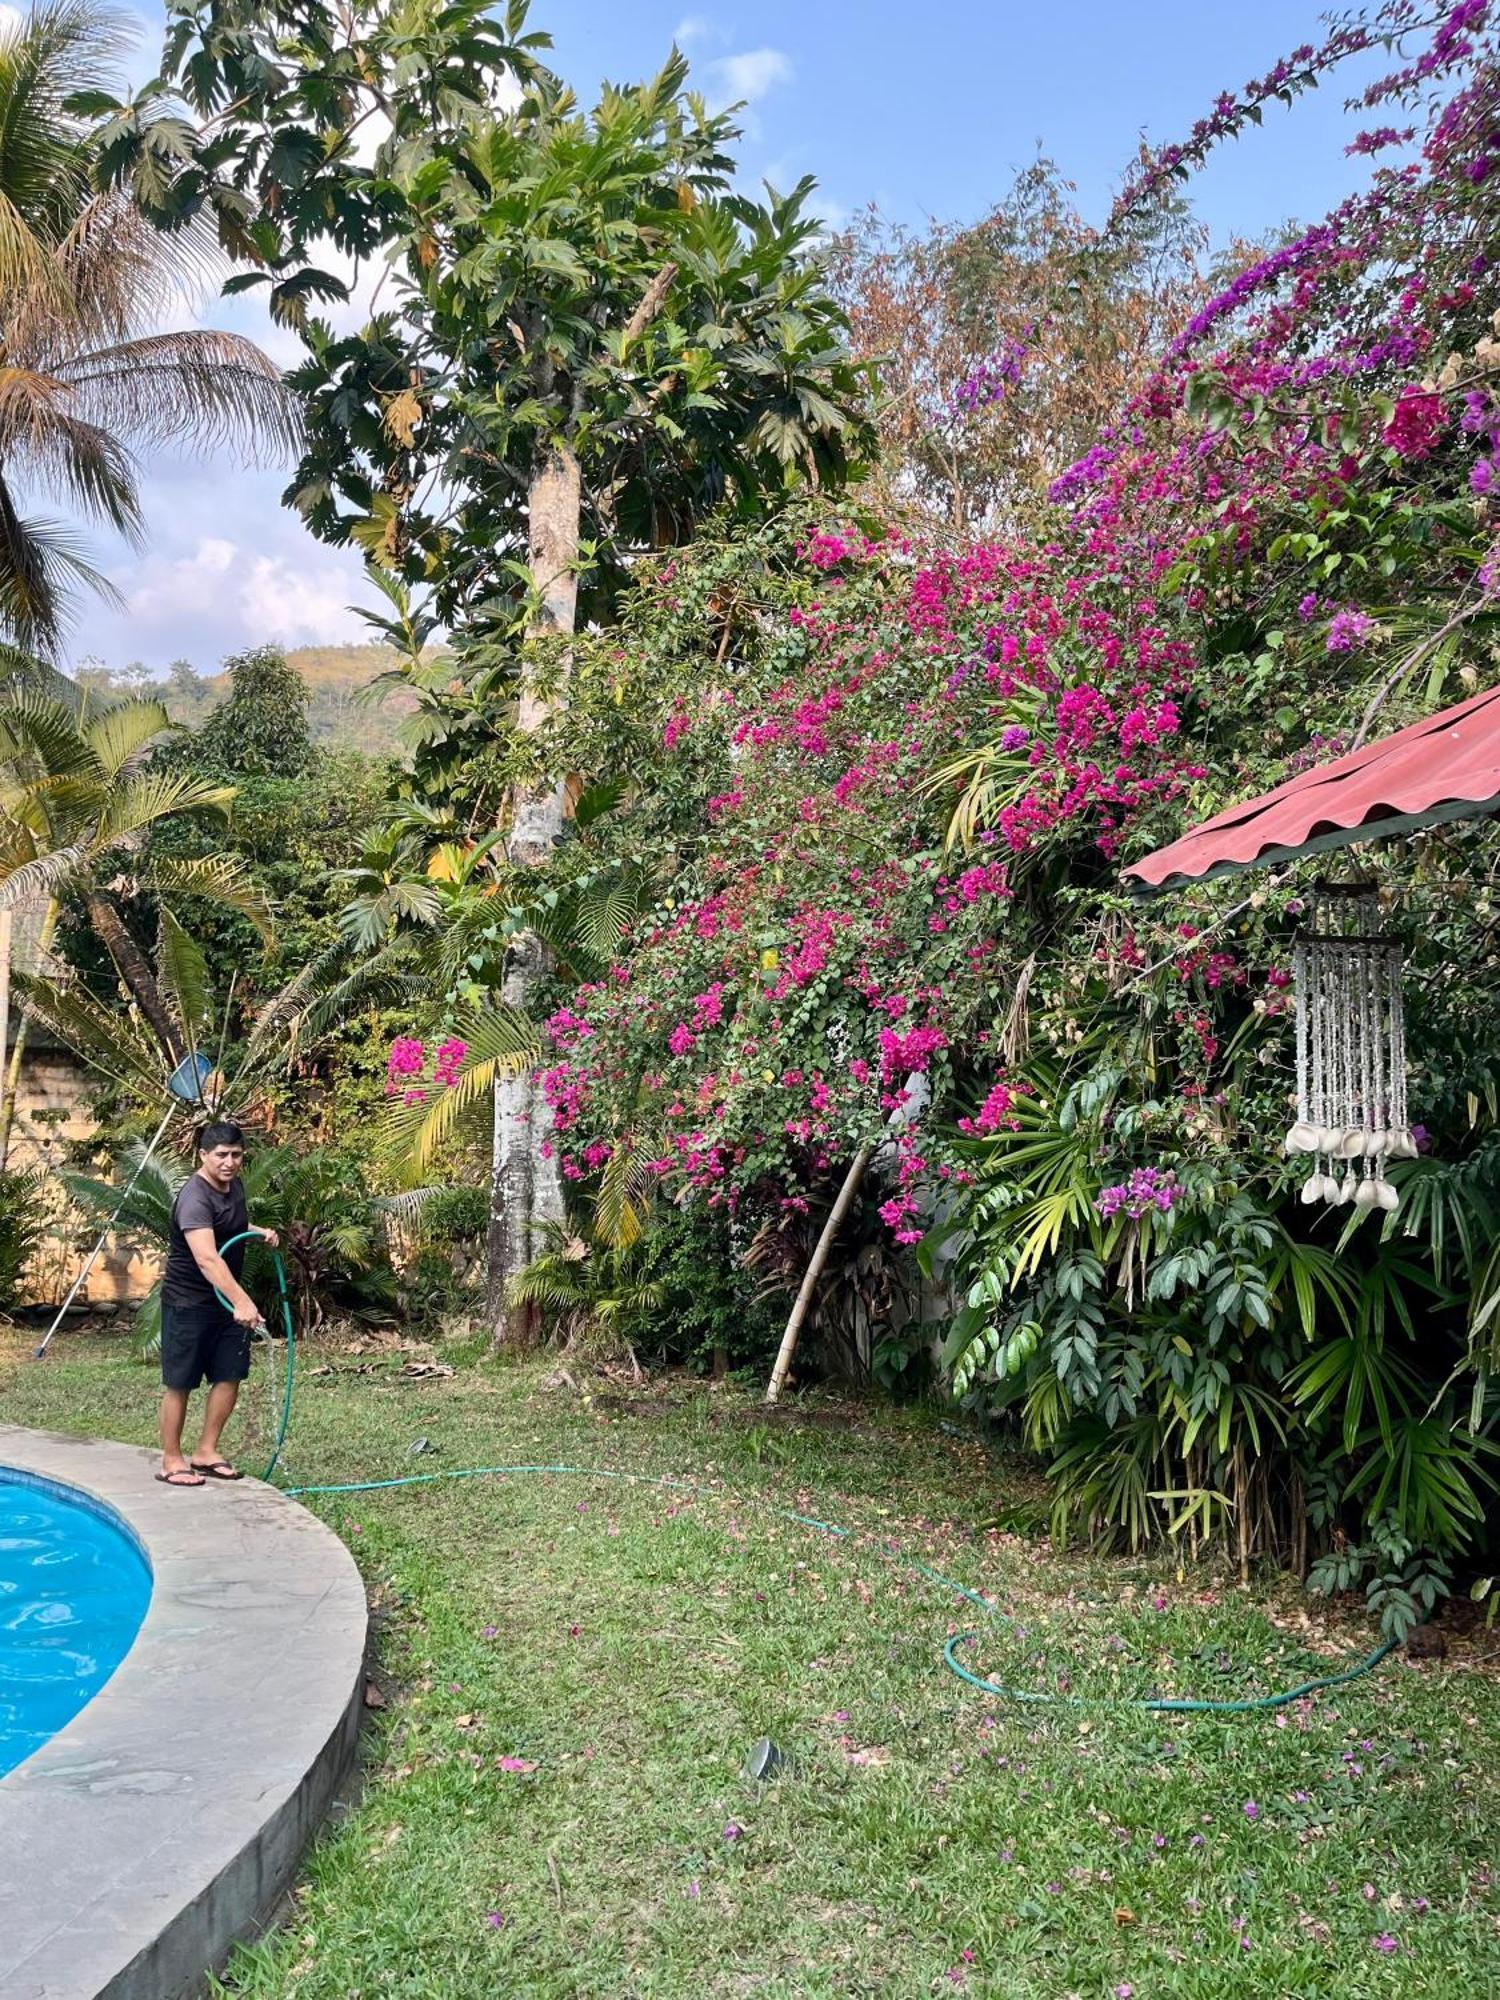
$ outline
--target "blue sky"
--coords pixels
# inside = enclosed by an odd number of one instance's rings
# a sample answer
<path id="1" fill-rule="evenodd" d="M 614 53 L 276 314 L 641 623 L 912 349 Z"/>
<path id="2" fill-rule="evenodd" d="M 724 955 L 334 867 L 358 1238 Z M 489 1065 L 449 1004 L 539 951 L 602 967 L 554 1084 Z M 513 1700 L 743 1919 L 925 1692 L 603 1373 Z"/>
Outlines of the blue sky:
<path id="1" fill-rule="evenodd" d="M 907 223 L 978 216 L 1041 146 L 1076 183 L 1083 212 L 1100 220 L 1142 130 L 1156 142 L 1181 136 L 1221 89 L 1238 87 L 1300 42 L 1322 39 L 1314 7 L 1290 0 L 1215 9 L 1198 0 L 1076 0 L 1066 9 L 987 0 L 934 0 L 925 9 L 879 0 L 771 0 L 684 7 L 683 0 L 536 0 L 532 24 L 552 30 L 555 65 L 585 99 L 602 78 L 627 82 L 656 68 L 676 37 L 692 59 L 695 81 L 715 103 L 748 98 L 741 157 L 744 176 L 786 186 L 807 172 L 818 178 L 821 212 L 836 224 L 868 201 Z M 103 565 L 126 600 L 125 609 L 89 605 L 71 639 L 71 659 L 143 660 L 158 673 L 179 655 L 210 672 L 227 653 L 273 638 L 292 645 L 365 637 L 349 605 L 362 596 L 358 562 L 314 543 L 277 503 L 284 475 L 158 457 L 144 478 L 149 544 L 144 553 L 100 544 Z M 1341 151 L 1354 127 L 1341 104 L 1360 72 L 1351 70 L 1218 157 L 1195 185 L 1198 208 L 1219 234 L 1260 232 L 1288 218 L 1320 214 L 1363 177 Z M 251 303 L 207 306 L 203 318 L 251 333 L 282 359 L 293 359 L 296 344 L 269 327 Z M 151 73 L 162 19 L 152 0 L 137 0 L 144 43 L 133 70 Z"/>

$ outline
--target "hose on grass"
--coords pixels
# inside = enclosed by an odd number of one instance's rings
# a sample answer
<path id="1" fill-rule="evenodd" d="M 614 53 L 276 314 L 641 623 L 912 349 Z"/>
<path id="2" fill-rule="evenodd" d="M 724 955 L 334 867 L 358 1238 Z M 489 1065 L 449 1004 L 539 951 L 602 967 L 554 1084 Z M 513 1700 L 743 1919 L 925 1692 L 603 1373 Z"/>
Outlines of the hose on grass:
<path id="1" fill-rule="evenodd" d="M 943 1647 L 943 1665 L 961 1681 L 991 1697 L 1037 1706 L 1080 1708 L 1127 1709 L 1152 1713 L 1242 1715 L 1282 1708 L 1319 1691 L 1353 1682 L 1370 1673 L 1397 1648 L 1397 1640 L 1387 1640 L 1348 1670 L 1313 1678 L 1280 1692 L 1234 1699 L 1171 1697 L 1106 1698 L 1011 1687 L 993 1678 L 983 1678 L 956 1658 L 959 1650 L 977 1640 L 977 1629 L 952 1636 Z M 337 1496 L 421 1486 L 448 1480 L 533 1475 L 576 1476 L 700 1493 L 714 1493 L 694 1481 L 598 1467 L 558 1463 L 478 1466 L 372 1480 L 296 1486 L 283 1489 L 291 1497 Z M 989 1620 L 1009 1628 L 1013 1622 L 980 1594 L 952 1580 L 914 1557 L 881 1550 L 882 1558 L 981 1609 Z M 767 1507 L 753 1499 L 750 1504 L 776 1517 L 840 1539 L 852 1539 L 851 1529 L 791 1510 Z"/>
<path id="2" fill-rule="evenodd" d="M 285 1359 L 284 1382 L 279 1418 L 275 1422 L 275 1433 L 271 1455 L 260 1478 L 269 1481 L 278 1463 L 289 1428 L 292 1411 L 295 1365 L 295 1331 L 284 1262 L 278 1249 L 268 1248 L 278 1284 L 278 1299 L 285 1335 Z M 217 1245 L 220 1254 L 242 1241 L 264 1241 L 259 1230 L 246 1230 Z M 226 1311 L 233 1311 L 230 1301 L 214 1286 L 215 1296 Z M 263 1319 L 260 1326 L 270 1350 L 269 1329 Z"/>

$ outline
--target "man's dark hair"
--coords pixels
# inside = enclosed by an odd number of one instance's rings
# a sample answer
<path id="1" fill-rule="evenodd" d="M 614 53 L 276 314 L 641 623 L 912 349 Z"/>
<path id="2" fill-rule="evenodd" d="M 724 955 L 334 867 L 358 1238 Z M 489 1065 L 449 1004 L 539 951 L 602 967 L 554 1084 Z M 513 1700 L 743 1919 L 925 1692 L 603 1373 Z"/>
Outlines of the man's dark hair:
<path id="1" fill-rule="evenodd" d="M 244 1134 L 238 1125 L 228 1121 L 218 1121 L 210 1124 L 201 1130 L 196 1139 L 196 1153 L 200 1155 L 221 1146 L 244 1146 Z"/>

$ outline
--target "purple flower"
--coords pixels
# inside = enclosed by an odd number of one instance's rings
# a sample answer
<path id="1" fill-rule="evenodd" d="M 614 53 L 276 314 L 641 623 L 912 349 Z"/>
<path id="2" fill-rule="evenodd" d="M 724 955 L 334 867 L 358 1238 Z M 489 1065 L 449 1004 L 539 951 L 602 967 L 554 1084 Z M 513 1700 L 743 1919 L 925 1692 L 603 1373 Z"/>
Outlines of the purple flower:
<path id="1" fill-rule="evenodd" d="M 1486 496 L 1493 492 L 1500 470 L 1494 458 L 1480 458 L 1471 469 L 1469 484 L 1472 492 L 1478 496 Z"/>
<path id="2" fill-rule="evenodd" d="M 1004 753 L 1014 752 L 1030 741 L 1030 732 L 1023 726 L 1016 724 L 1010 724 L 1003 730 L 1000 740 L 1000 748 Z"/>
<path id="3" fill-rule="evenodd" d="M 722 1837 L 726 1843 L 733 1843 L 742 1837 L 743 1830 L 738 1823 L 731 1819 L 724 1827 Z"/>
<path id="4" fill-rule="evenodd" d="M 1183 1190 L 1171 1172 L 1148 1167 L 1136 1168 L 1126 1182 L 1102 1189 L 1096 1198 L 1096 1206 L 1104 1218 L 1111 1218 L 1122 1210 L 1135 1220 L 1154 1210 L 1163 1214 L 1169 1213 Z"/>
<path id="5" fill-rule="evenodd" d="M 1257 1821 L 1261 1813 L 1258 1803 L 1253 1800 L 1245 1801 L 1242 1810 L 1246 1820 L 1252 1822 Z"/>
<path id="6" fill-rule="evenodd" d="M 1300 619 L 1305 622 L 1309 622 L 1318 615 L 1320 601 L 1316 593 L 1308 592 L 1299 602 L 1297 606 L 1297 612 Z"/>
<path id="7" fill-rule="evenodd" d="M 1387 1955 L 1391 1954 L 1399 1950 L 1399 1941 L 1389 1933 L 1381 1933 L 1376 1936 L 1373 1941 L 1376 1950 Z"/>
<path id="8" fill-rule="evenodd" d="M 492 1910 L 487 1913 L 485 1920 L 487 1926 L 496 1929 L 502 1928 L 507 1920 L 500 1910 Z"/>
<path id="9" fill-rule="evenodd" d="M 1331 653 L 1350 652 L 1362 643 L 1374 629 L 1376 621 L 1366 613 L 1349 607 L 1336 613 L 1330 622 L 1326 637 L 1326 650 Z"/>

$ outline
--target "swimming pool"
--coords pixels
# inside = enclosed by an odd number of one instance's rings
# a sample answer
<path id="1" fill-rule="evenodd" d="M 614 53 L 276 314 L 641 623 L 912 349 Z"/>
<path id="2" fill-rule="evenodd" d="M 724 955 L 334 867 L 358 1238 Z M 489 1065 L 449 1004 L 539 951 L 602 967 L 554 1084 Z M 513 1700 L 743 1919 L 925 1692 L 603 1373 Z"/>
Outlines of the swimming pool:
<path id="1" fill-rule="evenodd" d="M 0 1776 L 15 1767 L 72 1720 L 99 1691 L 129 1650 L 146 1612 L 151 1593 L 151 1571 L 136 1542 L 111 1511 L 60 1485 L 19 1474 L 0 1464 Z"/>

